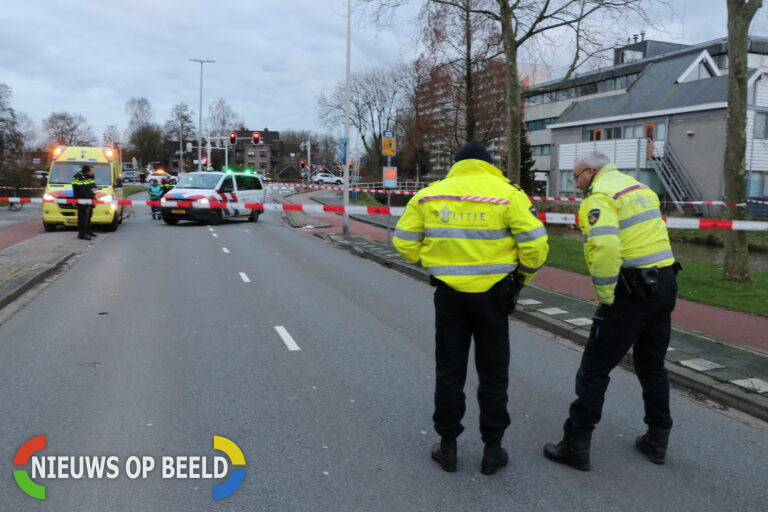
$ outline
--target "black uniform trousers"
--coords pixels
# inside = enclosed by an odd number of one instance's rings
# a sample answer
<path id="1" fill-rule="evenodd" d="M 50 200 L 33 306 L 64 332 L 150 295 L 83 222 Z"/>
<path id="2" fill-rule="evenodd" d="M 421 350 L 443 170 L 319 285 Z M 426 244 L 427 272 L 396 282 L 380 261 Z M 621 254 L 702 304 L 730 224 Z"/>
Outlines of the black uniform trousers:
<path id="1" fill-rule="evenodd" d="M 677 286 L 672 267 L 667 267 L 660 273 L 658 289 L 646 298 L 639 299 L 629 296 L 617 286 L 614 304 L 610 305 L 601 304 L 594 315 L 590 336 L 585 346 L 580 367 L 576 376 L 576 394 L 578 398 L 571 404 L 569 414 L 570 426 L 575 434 L 591 432 L 600 420 L 610 372 L 619 364 L 632 346 L 635 372 L 641 384 L 645 411 L 644 421 L 647 425 L 667 430 L 673 426 L 669 408 L 669 384 L 664 362 L 669 343 L 671 327 L 671 314 L 675 306 Z"/>
<path id="2" fill-rule="evenodd" d="M 91 218 L 93 207 L 92 205 L 77 204 L 78 218 L 78 230 L 80 236 L 89 236 L 92 230 L 91 225 Z"/>
<path id="3" fill-rule="evenodd" d="M 485 292 L 479 293 L 466 293 L 457 291 L 442 283 L 438 285 L 434 295 L 436 318 L 436 369 L 435 408 L 433 418 L 436 432 L 443 438 L 454 439 L 463 432 L 461 421 L 465 412 L 465 397 L 464 390 L 470 345 L 473 337 L 475 342 L 475 365 L 480 379 L 477 394 L 480 410 L 480 429 L 483 441 L 487 443 L 500 442 L 510 421 L 507 409 L 508 368 L 510 359 L 507 290 L 508 283 L 504 279 Z"/>

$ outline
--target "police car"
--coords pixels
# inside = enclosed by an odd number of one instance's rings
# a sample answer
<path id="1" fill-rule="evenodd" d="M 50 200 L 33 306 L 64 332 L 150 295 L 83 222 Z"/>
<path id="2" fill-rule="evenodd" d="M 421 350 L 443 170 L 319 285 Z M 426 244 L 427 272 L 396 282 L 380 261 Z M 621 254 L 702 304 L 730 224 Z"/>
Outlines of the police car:
<path id="1" fill-rule="evenodd" d="M 181 220 L 202 221 L 214 225 L 219 223 L 223 218 L 245 218 L 254 223 L 263 211 L 265 192 L 261 175 L 245 172 L 192 172 L 181 177 L 176 185 L 162 198 L 161 215 L 165 223 L 175 225 Z M 261 204 L 260 208 L 248 209 L 244 208 L 245 203 Z M 177 203 L 180 201 L 196 201 L 193 207 Z M 205 206 L 216 203 L 224 204 L 224 208 Z M 227 203 L 238 203 L 231 206 Z"/>

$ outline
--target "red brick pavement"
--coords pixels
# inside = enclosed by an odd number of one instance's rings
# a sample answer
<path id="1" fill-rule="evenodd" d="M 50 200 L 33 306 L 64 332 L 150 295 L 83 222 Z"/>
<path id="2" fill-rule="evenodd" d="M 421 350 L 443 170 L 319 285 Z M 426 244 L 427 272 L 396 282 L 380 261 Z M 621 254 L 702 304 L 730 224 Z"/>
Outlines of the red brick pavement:
<path id="1" fill-rule="evenodd" d="M 29 220 L 20 222 L 0 229 L 0 250 L 1 250 L 38 235 L 45 232 L 40 219 L 31 219 Z"/>

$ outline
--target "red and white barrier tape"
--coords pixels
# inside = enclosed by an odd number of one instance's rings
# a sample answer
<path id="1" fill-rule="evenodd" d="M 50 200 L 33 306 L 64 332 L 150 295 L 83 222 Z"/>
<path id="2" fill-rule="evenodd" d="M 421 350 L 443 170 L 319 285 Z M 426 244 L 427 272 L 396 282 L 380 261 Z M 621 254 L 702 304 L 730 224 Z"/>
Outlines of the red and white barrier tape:
<path id="1" fill-rule="evenodd" d="M 671 218 L 664 218 L 668 228 L 675 229 L 699 229 L 704 230 L 708 229 L 727 230 L 750 231 L 768 231 L 768 222 L 712 219 L 680 218 L 673 217 Z M 563 224 L 572 225 L 578 222 L 576 214 L 553 213 L 538 213 L 538 217 L 546 224 Z"/>
<path id="2" fill-rule="evenodd" d="M 170 200 L 164 201 L 140 201 L 122 200 L 110 202 L 84 199 L 65 199 L 45 200 L 41 198 L 18 198 L 0 197 L 0 201 L 40 204 L 40 203 L 77 204 L 107 204 L 133 206 L 143 205 L 160 207 L 193 208 L 225 208 L 270 211 L 298 211 L 307 213 L 326 214 L 341 214 L 345 212 L 344 205 L 298 204 L 219 202 L 200 203 L 199 201 Z M 706 229 L 752 231 L 768 231 L 768 222 L 711 219 L 679 218 L 664 218 L 668 228 L 689 229 Z M 402 216 L 406 207 L 347 206 L 346 212 L 350 214 L 365 215 L 377 215 Z M 546 224 L 572 225 L 577 224 L 577 215 L 568 213 L 551 213 L 541 212 L 536 215 Z"/>

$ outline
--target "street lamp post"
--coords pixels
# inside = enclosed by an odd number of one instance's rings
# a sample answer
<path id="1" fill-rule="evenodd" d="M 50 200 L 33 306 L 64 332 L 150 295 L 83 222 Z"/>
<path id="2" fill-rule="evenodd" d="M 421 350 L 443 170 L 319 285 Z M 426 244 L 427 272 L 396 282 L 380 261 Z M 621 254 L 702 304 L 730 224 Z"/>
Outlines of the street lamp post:
<path id="1" fill-rule="evenodd" d="M 216 62 L 212 60 L 196 59 L 188 59 L 189 61 L 200 62 L 200 81 L 199 104 L 199 113 L 198 136 L 198 171 L 203 172 L 202 163 L 202 104 L 203 82 L 203 67 L 204 63 L 212 63 Z"/>
<path id="2" fill-rule="evenodd" d="M 351 19 L 352 9 L 351 11 L 352 0 L 347 0 L 348 6 L 347 33 L 346 62 L 346 73 L 345 96 L 344 113 L 345 121 L 344 130 L 345 144 L 349 144 L 350 128 L 350 86 L 351 64 Z M 349 234 L 349 218 L 348 214 L 349 204 L 349 170 L 348 159 L 345 157 L 344 168 L 343 203 L 344 208 L 343 219 L 343 234 Z"/>

